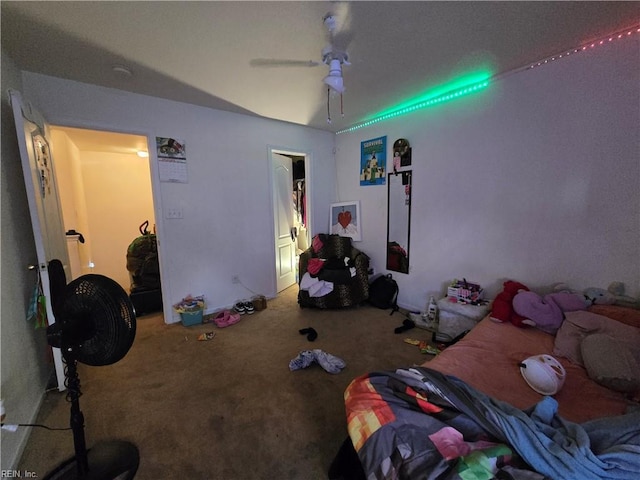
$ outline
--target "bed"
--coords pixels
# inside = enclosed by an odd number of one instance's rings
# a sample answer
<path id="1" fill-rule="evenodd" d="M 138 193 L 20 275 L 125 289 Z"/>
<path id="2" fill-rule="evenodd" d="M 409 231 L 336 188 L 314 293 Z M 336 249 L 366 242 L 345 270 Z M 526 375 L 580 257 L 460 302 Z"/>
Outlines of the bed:
<path id="1" fill-rule="evenodd" d="M 575 329 L 559 331 L 555 337 L 534 328 L 519 328 L 508 323 L 497 323 L 486 317 L 461 340 L 422 365 L 383 372 L 372 372 L 354 379 L 344 393 L 349 435 L 332 464 L 328 477 L 348 479 L 423 479 L 432 478 L 459 479 L 520 478 L 525 479 L 562 478 L 640 478 L 640 407 L 637 387 L 620 392 L 607 387 L 608 383 L 593 379 L 594 372 L 585 368 L 586 357 L 579 362 L 563 357 L 567 339 L 573 335 L 571 349 L 602 331 L 594 328 L 587 331 L 580 322 L 585 316 L 602 317 L 603 324 L 632 330 L 640 334 L 640 311 L 618 306 L 594 305 L 583 316 L 567 317 L 581 326 L 577 331 L 567 319 L 563 324 Z M 553 396 L 541 395 L 528 386 L 520 372 L 519 364 L 526 358 L 540 354 L 554 355 L 566 369 L 566 379 L 560 391 Z M 640 352 L 640 343 L 631 343 L 633 351 Z"/>

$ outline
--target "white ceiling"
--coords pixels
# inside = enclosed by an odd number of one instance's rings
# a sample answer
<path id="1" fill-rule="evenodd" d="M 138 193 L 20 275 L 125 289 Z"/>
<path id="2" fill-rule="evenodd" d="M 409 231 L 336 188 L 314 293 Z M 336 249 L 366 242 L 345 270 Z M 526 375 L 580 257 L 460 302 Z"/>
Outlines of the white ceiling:
<path id="1" fill-rule="evenodd" d="M 1 2 L 2 48 L 21 69 L 224 110 L 260 116 L 335 131 L 366 120 L 378 112 L 468 73 L 487 69 L 494 74 L 507 72 L 640 23 L 640 2 L 485 2 L 375 1 L 335 2 L 327 1 L 247 2 L 243 1 L 159 2 Z M 340 42 L 349 37 L 348 53 L 352 64 L 344 67 L 344 119 L 340 115 L 340 98 L 334 95 L 330 102 L 332 123 L 327 124 L 327 91 L 321 80 L 328 72 L 328 66 L 285 68 L 251 67 L 250 60 L 260 58 L 319 61 L 328 36 L 322 20 L 329 10 L 337 15 Z M 129 66 L 134 75 L 128 78 L 111 70 L 116 64 Z"/>

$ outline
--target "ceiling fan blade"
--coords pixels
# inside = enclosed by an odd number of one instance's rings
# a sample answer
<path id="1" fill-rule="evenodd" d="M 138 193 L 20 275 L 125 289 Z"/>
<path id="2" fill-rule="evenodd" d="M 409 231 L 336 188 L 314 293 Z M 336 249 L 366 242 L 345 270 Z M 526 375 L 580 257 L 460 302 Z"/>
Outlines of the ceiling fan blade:
<path id="1" fill-rule="evenodd" d="M 351 28 L 351 14 L 349 2 L 333 2 L 332 11 L 328 12 L 323 18 L 324 25 L 327 32 L 327 41 L 336 49 L 342 51 L 346 51 L 353 38 L 353 34 Z"/>
<path id="2" fill-rule="evenodd" d="M 321 65 L 321 63 L 316 61 L 308 60 L 296 60 L 284 59 L 262 58 L 251 59 L 249 63 L 253 67 L 313 67 Z"/>

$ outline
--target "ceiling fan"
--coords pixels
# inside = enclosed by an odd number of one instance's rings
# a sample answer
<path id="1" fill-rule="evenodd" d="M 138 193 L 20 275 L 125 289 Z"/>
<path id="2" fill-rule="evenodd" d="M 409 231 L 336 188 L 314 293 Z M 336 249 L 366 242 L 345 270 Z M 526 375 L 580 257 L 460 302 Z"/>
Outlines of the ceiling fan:
<path id="1" fill-rule="evenodd" d="M 323 17 L 323 24 L 327 30 L 329 43 L 321 50 L 321 62 L 312 60 L 279 59 L 275 58 L 255 58 L 250 61 L 250 65 L 254 67 L 316 67 L 324 64 L 329 66 L 329 71 L 328 75 L 324 77 L 323 81 L 330 89 L 342 94 L 345 90 L 342 74 L 342 65 L 350 65 L 349 61 L 349 56 L 346 49 L 351 38 L 351 33 L 345 30 L 337 31 L 337 17 L 334 13 L 330 12 Z"/>

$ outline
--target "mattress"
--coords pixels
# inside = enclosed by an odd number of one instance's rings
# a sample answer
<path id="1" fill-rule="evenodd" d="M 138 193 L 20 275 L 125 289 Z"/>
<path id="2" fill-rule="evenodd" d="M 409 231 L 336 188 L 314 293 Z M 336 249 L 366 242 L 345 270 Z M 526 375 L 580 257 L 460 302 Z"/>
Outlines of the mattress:
<path id="1" fill-rule="evenodd" d="M 486 317 L 459 342 L 447 348 L 432 360 L 424 363 L 423 366 L 457 377 L 484 393 L 522 409 L 529 408 L 544 398 L 528 386 L 520 372 L 519 363 L 532 355 L 545 354 L 552 355 L 555 337 L 534 328 L 520 328 L 508 323 L 497 323 Z M 596 418 L 624 414 L 633 402 L 626 399 L 624 395 L 599 385 L 589 378 L 585 369 L 564 358 L 558 358 L 566 370 L 566 380 L 561 390 L 553 396 L 559 403 L 559 414 L 566 419 L 580 423 Z"/>

